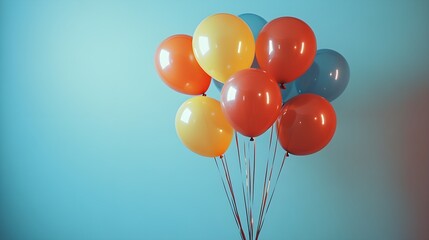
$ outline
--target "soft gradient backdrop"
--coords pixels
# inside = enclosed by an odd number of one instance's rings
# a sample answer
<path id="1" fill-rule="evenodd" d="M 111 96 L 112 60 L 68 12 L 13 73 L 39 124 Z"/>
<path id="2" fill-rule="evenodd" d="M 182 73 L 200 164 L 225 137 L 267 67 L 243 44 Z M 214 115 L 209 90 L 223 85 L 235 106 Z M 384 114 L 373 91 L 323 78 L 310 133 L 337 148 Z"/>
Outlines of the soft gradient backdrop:
<path id="1" fill-rule="evenodd" d="M 0 0 L 0 238 L 6 240 L 45 240 L 222 239 L 239 239 L 213 160 L 197 156 L 182 146 L 175 133 L 174 124 L 175 111 L 187 97 L 173 91 L 163 84 L 155 72 L 153 58 L 157 45 L 168 36 L 179 33 L 192 34 L 198 23 L 208 15 L 221 12 L 236 14 L 251 12 L 270 20 L 282 16 L 295 16 L 307 22 L 316 33 L 319 48 L 332 48 L 343 54 L 351 66 L 351 80 L 344 94 L 333 102 L 338 118 L 337 132 L 330 145 L 317 154 L 307 157 L 291 157 L 282 176 L 261 237 L 265 239 L 275 239 L 420 240 L 429 239 L 429 56 L 429 2 L 424 0 L 288 1 L 163 1 L 41 1 Z M 217 98 L 218 91 L 212 86 L 208 94 Z"/>

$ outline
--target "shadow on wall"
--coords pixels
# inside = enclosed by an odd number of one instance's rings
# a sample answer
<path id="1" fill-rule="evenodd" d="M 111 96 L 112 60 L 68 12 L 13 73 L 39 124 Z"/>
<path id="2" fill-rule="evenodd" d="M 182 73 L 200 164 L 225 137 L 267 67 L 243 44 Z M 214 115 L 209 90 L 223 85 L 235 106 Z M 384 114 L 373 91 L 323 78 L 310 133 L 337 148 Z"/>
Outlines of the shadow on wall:
<path id="1" fill-rule="evenodd" d="M 342 140 L 334 140 L 330 148 L 336 151 L 325 151 L 325 158 L 330 160 L 325 172 L 332 174 L 332 187 L 338 188 L 338 197 L 341 201 L 337 203 L 338 218 L 345 221 L 337 224 L 346 228 L 345 232 L 356 235 L 358 239 L 402 239 L 429 240 L 429 183 L 429 81 L 418 81 L 414 79 L 400 87 L 395 87 L 380 93 L 375 101 L 366 101 L 364 96 L 355 107 L 344 111 L 339 123 L 335 138 Z"/>
<path id="2" fill-rule="evenodd" d="M 406 214 L 410 217 L 409 228 L 410 233 L 416 234 L 409 239 L 419 239 L 417 240 L 429 239 L 429 137 L 429 85 L 428 80 L 419 82 L 427 82 L 416 86 L 402 96 L 398 95 L 398 97 L 391 102 L 384 103 L 383 109 L 383 120 L 389 124 L 380 125 L 389 128 L 388 131 L 393 131 L 392 137 L 386 136 L 385 143 L 388 147 L 389 151 L 389 155 L 394 163 L 395 168 L 393 169 L 394 177 L 404 198 L 407 210 Z"/>
<path id="3" fill-rule="evenodd" d="M 402 108 L 399 112 L 396 108 L 391 109 L 392 119 L 399 134 L 400 139 L 392 141 L 392 148 L 396 149 L 395 152 L 402 161 L 403 165 L 398 179 L 402 179 L 402 187 L 408 197 L 408 203 L 410 207 L 410 214 L 413 220 L 412 231 L 416 233 L 415 239 L 429 239 L 429 145 L 429 84 L 421 86 L 417 86 L 416 91 L 410 93 L 399 106 Z"/>

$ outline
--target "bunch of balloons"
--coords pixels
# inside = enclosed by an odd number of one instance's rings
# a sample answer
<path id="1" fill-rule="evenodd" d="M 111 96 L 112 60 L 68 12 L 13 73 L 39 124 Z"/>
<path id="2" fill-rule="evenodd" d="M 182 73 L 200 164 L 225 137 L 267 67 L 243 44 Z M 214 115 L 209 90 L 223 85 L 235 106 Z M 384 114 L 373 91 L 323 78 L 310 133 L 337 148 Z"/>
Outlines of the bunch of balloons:
<path id="1" fill-rule="evenodd" d="M 293 17 L 280 17 L 269 22 L 255 14 L 244 14 L 237 16 L 221 12 L 205 18 L 197 27 L 192 36 L 182 34 L 170 36 L 160 44 L 155 55 L 155 63 L 157 71 L 164 83 L 178 92 L 194 96 L 184 102 L 177 111 L 175 122 L 177 134 L 184 145 L 195 153 L 207 157 L 223 157 L 235 134 L 239 133 L 252 141 L 273 126 L 276 130 L 278 140 L 286 152 L 295 155 L 308 155 L 319 151 L 329 143 L 335 133 L 336 125 L 336 114 L 330 102 L 337 98 L 345 89 L 349 80 L 349 66 L 344 57 L 334 50 L 324 49 L 317 50 L 315 33 L 304 21 Z M 221 92 L 219 101 L 209 97 L 205 94 L 212 80 Z M 291 98 L 288 95 L 292 87 L 296 88 L 298 95 Z"/>
<path id="2" fill-rule="evenodd" d="M 156 68 L 162 80 L 171 88 L 182 93 L 192 95 L 204 95 L 195 97 L 184 102 L 177 112 L 176 121 L 177 134 L 186 147 L 198 154 L 209 157 L 221 156 L 227 150 L 233 135 L 233 129 L 246 136 L 253 138 L 262 134 L 276 122 L 278 137 L 283 148 L 291 154 L 304 155 L 315 153 L 327 145 L 333 136 L 336 128 L 336 116 L 333 108 L 329 102 L 337 98 L 345 89 L 349 80 L 349 66 L 344 57 L 336 51 L 325 49 L 317 50 L 315 34 L 305 22 L 293 17 L 280 17 L 267 23 L 263 18 L 255 14 L 244 14 L 237 16 L 231 14 L 221 13 L 207 17 L 197 27 L 193 35 L 174 35 L 164 40 L 156 50 L 155 61 Z M 221 101 L 204 96 L 213 77 L 221 92 Z M 293 82 L 299 95 L 285 102 L 287 91 Z"/>

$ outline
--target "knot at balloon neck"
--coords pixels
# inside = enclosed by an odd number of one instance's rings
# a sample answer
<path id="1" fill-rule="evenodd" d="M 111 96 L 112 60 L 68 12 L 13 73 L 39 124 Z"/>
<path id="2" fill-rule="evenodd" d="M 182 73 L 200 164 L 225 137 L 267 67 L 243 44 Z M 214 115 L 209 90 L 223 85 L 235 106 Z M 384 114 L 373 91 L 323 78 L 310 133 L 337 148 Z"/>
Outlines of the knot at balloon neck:
<path id="1" fill-rule="evenodd" d="M 285 83 L 281 83 L 280 86 L 281 89 L 286 89 Z"/>
<path id="2" fill-rule="evenodd" d="M 251 136 L 250 141 L 254 141 L 254 138 L 252 137 Z"/>
<path id="3" fill-rule="evenodd" d="M 220 155 L 219 158 L 222 159 L 223 159 L 223 155 Z"/>
<path id="4" fill-rule="evenodd" d="M 202 96 L 205 96 L 203 97 L 207 96 L 206 93 L 203 93 Z"/>
<path id="5" fill-rule="evenodd" d="M 289 152 L 286 152 L 286 157 L 289 157 Z"/>

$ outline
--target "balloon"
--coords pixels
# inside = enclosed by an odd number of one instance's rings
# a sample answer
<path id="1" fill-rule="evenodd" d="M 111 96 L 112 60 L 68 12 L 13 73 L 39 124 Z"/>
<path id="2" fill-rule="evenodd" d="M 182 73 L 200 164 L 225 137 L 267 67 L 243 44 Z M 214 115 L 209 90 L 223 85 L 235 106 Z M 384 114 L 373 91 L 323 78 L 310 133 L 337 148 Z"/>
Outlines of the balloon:
<path id="1" fill-rule="evenodd" d="M 221 82 L 226 82 L 231 75 L 240 70 L 245 69 L 250 67 L 254 58 L 255 50 L 255 44 L 252 33 L 250 29 L 245 22 L 238 17 L 230 14 L 223 13 L 210 16 L 203 20 L 197 27 L 193 36 L 193 50 L 197 60 L 201 67 L 212 77 Z"/>
<path id="2" fill-rule="evenodd" d="M 297 79 L 295 85 L 298 93 L 312 93 L 317 94 L 325 98 L 329 101 L 332 101 L 342 94 L 348 84 L 350 76 L 350 71 L 349 66 L 345 58 L 339 53 L 333 50 L 327 49 L 322 49 L 317 51 L 317 53 L 314 62 L 304 75 Z"/>
<path id="3" fill-rule="evenodd" d="M 237 16 L 244 21 L 245 21 L 250 28 L 254 38 L 256 40 L 260 32 L 267 22 L 265 19 L 258 15 L 251 13 L 244 13 L 246 14 L 241 14 Z M 259 64 L 258 63 L 256 57 L 254 57 L 253 62 L 251 66 L 253 68 L 259 68 Z"/>
<path id="4" fill-rule="evenodd" d="M 184 145 L 192 151 L 200 155 L 208 157 L 215 157 L 220 156 L 225 153 L 229 146 L 233 135 L 233 129 L 226 119 L 221 109 L 219 101 L 205 96 L 196 96 L 184 102 L 177 111 L 175 122 L 176 130 L 177 134 Z"/>
<path id="5" fill-rule="evenodd" d="M 253 35 L 254 39 L 257 39 L 259 33 L 265 25 L 267 22 L 265 19 L 258 15 L 251 13 L 244 13 L 237 16 L 240 18 L 249 26 Z"/>
<path id="6" fill-rule="evenodd" d="M 267 130 L 274 123 L 277 118 L 281 108 L 282 100 L 279 87 L 269 74 L 259 69 L 246 69 L 240 71 L 235 74 L 227 81 L 222 89 L 221 96 L 221 103 L 222 109 L 233 128 L 242 134 L 249 137 L 254 137 L 258 136 Z"/>
<path id="7" fill-rule="evenodd" d="M 298 155 L 306 155 L 314 153 L 325 147 L 330 141 L 335 133 L 336 125 L 336 115 L 334 109 L 328 101 L 322 97 L 314 94 L 301 94 L 286 102 L 277 121 L 278 137 L 282 147 L 291 154 Z"/>
<path id="8" fill-rule="evenodd" d="M 177 91 L 185 94 L 194 95 L 202 94 L 206 92 L 210 84 L 210 78 L 198 64 L 194 56 L 192 48 L 192 36 L 182 35 L 174 35 L 164 40 L 159 46 L 156 51 L 155 58 L 155 65 L 158 73 L 161 78 L 168 86 Z"/>
<path id="9" fill-rule="evenodd" d="M 306 72 L 313 62 L 317 49 L 315 36 L 311 28 L 306 23 L 299 19 L 291 17 L 281 17 L 270 22 L 262 29 L 256 42 L 256 57 L 261 68 L 274 76 L 275 80 L 280 83 L 287 83 L 294 80 Z"/>
<path id="10" fill-rule="evenodd" d="M 244 13 L 237 16 L 240 18 L 250 27 L 253 37 L 256 40 L 261 30 L 267 22 L 265 19 L 258 15 L 251 13 Z M 220 91 L 222 90 L 223 84 L 222 82 L 215 80 L 217 79 L 212 79 L 216 88 Z M 251 67 L 252 68 L 260 68 L 258 63 L 256 57 L 254 57 Z"/>

